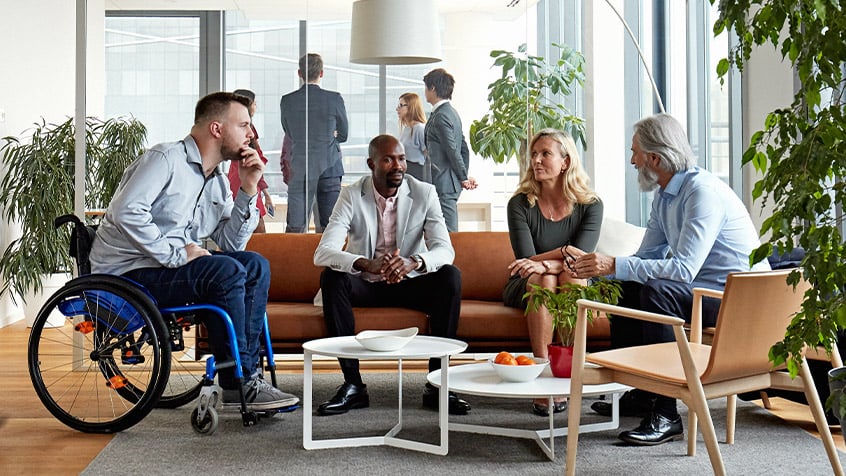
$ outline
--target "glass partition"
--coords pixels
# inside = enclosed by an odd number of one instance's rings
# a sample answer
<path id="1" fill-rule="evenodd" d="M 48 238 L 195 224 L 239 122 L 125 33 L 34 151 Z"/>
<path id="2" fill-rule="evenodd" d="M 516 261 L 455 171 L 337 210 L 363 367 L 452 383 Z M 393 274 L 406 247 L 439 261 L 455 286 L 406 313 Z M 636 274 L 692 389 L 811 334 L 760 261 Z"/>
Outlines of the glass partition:
<path id="1" fill-rule="evenodd" d="M 411 91 L 424 98 L 423 75 L 437 66 L 445 69 L 457 79 L 452 101 L 461 118 L 465 138 L 469 138 L 470 125 L 489 111 L 488 85 L 501 74 L 490 55 L 491 50 L 515 51 L 524 42 L 530 55 L 552 56 L 551 43 L 566 42 L 586 55 L 586 88 L 565 101 L 587 121 L 587 149 L 583 157 L 594 186 L 606 204 L 606 214 L 640 224 L 648 212 L 649 195 L 638 192 L 635 172 L 627 166 L 632 122 L 655 111 L 655 97 L 644 71 L 644 61 L 654 70 L 668 111 L 690 125 L 693 143 L 709 154 L 705 165 L 725 178 L 739 175 L 736 139 L 725 134 L 738 119 L 727 117 L 726 88 L 713 83 L 713 59 L 702 67 L 702 81 L 686 75 L 690 64 L 698 60 L 692 51 L 709 52 L 703 43 L 714 43 L 710 50 L 716 58 L 727 48 L 724 38 L 711 39 L 709 25 L 701 25 L 705 11 L 662 0 L 644 1 L 524 0 L 517 2 L 436 1 L 443 53 L 439 63 L 403 66 L 356 65 L 349 61 L 352 1 L 312 1 L 248 2 L 240 10 L 193 12 L 140 11 L 148 4 L 143 0 L 124 0 L 122 6 L 139 10 L 107 12 L 105 27 L 105 101 L 107 117 L 132 114 L 149 126 L 149 144 L 177 140 L 187 134 L 197 98 L 214 90 L 250 89 L 256 94 L 257 110 L 253 118 L 268 165 L 265 178 L 277 213 L 266 221 L 268 232 L 285 232 L 289 189 L 283 178 L 280 156 L 285 135 L 281 121 L 280 98 L 301 88 L 298 60 L 305 53 L 319 53 L 324 61 L 320 88 L 338 92 L 343 99 L 349 127 L 346 140 L 339 142 L 343 166 L 342 187 L 370 173 L 366 165 L 367 143 L 378 133 L 400 134 L 396 108 L 400 94 Z M 471 152 L 469 173 L 480 183 L 476 190 L 463 192 L 459 201 L 459 230 L 506 230 L 505 207 L 519 180 L 516 160 L 501 165 Z M 294 122 L 313 131 L 325 125 L 320 107 L 309 98 Z M 646 57 L 642 62 L 611 5 L 627 20 Z M 300 214 L 312 217 L 304 231 L 320 231 L 313 218 L 313 203 L 303 204 Z M 318 165 L 314 150 L 303 145 L 303 167 Z M 416 18 L 398 19 L 414 29 Z M 428 118 L 432 105 L 423 103 Z"/>

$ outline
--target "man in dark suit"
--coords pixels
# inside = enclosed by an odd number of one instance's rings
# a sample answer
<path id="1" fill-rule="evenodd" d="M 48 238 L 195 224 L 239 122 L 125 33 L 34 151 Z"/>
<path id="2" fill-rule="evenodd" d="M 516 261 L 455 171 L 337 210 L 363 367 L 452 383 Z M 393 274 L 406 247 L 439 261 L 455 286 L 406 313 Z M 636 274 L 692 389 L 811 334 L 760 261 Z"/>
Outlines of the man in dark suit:
<path id="1" fill-rule="evenodd" d="M 341 188 L 341 182 L 344 172 L 340 143 L 345 142 L 348 136 L 348 122 L 343 99 L 339 93 L 322 89 L 319 84 L 323 76 L 323 64 L 321 55 L 310 53 L 300 59 L 298 73 L 305 83 L 301 88 L 282 97 L 280 103 L 282 124 L 286 137 L 290 137 L 292 143 L 290 177 L 288 184 L 287 233 L 302 233 L 306 231 L 312 203 L 316 196 L 318 217 L 315 221 L 318 228 L 322 230 L 327 224 Z"/>
<path id="2" fill-rule="evenodd" d="M 321 276 L 321 285 L 324 317 L 331 336 L 353 336 L 355 329 L 354 306 L 394 306 L 419 310 L 429 315 L 431 332 L 435 336 L 455 338 L 460 314 L 461 290 L 460 271 L 452 264 L 454 253 L 433 186 L 406 175 L 406 159 L 402 144 L 391 135 L 379 135 L 370 142 L 367 163 L 373 173 L 344 189 L 314 255 L 314 265 L 326 267 Z M 369 395 L 360 375 L 358 359 L 339 359 L 344 376 L 344 384 L 339 387 L 335 396 L 317 408 L 319 415 L 334 415 L 369 406 Z M 450 391 L 447 408 L 451 414 L 466 414 L 471 406 Z M 432 409 L 438 409 L 438 391 L 427 383 L 423 395 L 423 406 Z M 440 369 L 440 359 L 429 359 L 429 371 Z"/>
<path id="3" fill-rule="evenodd" d="M 427 152 L 432 165 L 432 182 L 436 188 L 448 231 L 458 231 L 458 220 L 457 201 L 463 188 L 470 190 L 476 188 L 476 181 L 468 176 L 469 152 L 463 135 L 460 117 L 450 103 L 455 81 L 452 75 L 440 68 L 431 71 L 424 76 L 425 98 L 434 107 L 424 128 Z"/>

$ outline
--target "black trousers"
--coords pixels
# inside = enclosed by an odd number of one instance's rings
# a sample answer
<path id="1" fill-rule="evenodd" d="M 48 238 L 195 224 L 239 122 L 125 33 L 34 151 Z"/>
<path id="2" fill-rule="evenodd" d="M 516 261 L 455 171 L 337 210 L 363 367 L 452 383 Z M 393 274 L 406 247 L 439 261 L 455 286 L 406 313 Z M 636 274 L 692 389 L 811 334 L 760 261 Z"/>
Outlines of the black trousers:
<path id="1" fill-rule="evenodd" d="M 692 285 L 674 281 L 659 279 L 653 279 L 643 283 L 627 281 L 622 282 L 622 294 L 618 305 L 624 307 L 682 318 L 689 323 L 691 319 L 693 298 Z M 611 348 L 620 348 L 666 342 L 671 342 L 675 340 L 671 326 L 643 321 L 619 316 L 612 316 L 610 321 L 611 325 Z M 716 325 L 720 304 L 720 299 L 705 297 L 702 303 L 702 327 L 711 327 Z M 656 397 L 655 411 L 673 419 L 678 416 L 675 399 L 662 396 L 650 395 Z"/>
<path id="2" fill-rule="evenodd" d="M 438 271 L 407 279 L 395 284 L 388 284 L 384 282 L 369 282 L 344 272 L 339 272 L 326 268 L 321 275 L 321 283 L 324 317 L 330 336 L 347 336 L 355 334 L 355 319 L 352 307 L 397 307 L 413 309 L 426 313 L 429 317 L 430 334 L 439 337 L 454 338 L 457 332 L 461 295 L 461 275 L 459 270 L 451 265 L 444 265 Z M 346 383 L 361 384 L 358 359 L 339 359 Z M 440 359 L 429 359 L 429 371 L 440 369 Z"/>

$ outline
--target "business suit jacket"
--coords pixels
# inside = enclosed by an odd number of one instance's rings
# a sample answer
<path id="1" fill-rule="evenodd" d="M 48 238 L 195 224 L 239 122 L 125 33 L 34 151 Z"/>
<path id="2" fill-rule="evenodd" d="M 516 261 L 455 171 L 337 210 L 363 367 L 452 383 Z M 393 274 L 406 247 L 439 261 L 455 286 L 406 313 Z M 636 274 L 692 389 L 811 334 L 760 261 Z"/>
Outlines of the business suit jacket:
<path id="1" fill-rule="evenodd" d="M 336 271 L 345 272 L 357 275 L 360 271 L 353 269 L 353 263 L 359 258 L 374 259 L 378 229 L 378 210 L 372 182 L 372 177 L 368 176 L 343 189 L 335 206 L 328 225 L 324 231 L 314 255 L 314 264 L 331 268 Z M 424 273 L 435 272 L 446 264 L 452 264 L 454 257 L 454 251 L 444 222 L 435 188 L 431 185 L 407 175 L 397 193 L 397 221 L 396 240 L 401 256 L 408 257 L 418 253 L 425 263 Z M 412 278 L 422 273 L 413 270 L 408 276 Z"/>
<path id="2" fill-rule="evenodd" d="M 328 171 L 327 176 L 342 176 L 344 172 L 340 144 L 347 140 L 349 126 L 343 98 L 338 92 L 325 90 L 314 84 L 307 84 L 297 90 L 282 97 L 280 102 L 281 114 L 281 123 L 285 133 L 292 141 L 291 179 L 301 179 L 306 170 L 306 153 L 308 153 L 308 179 L 315 182 L 323 173 Z M 308 116 L 308 132 L 306 126 L 306 116 Z"/>
<path id="3" fill-rule="evenodd" d="M 466 181 L 468 177 L 467 173 L 469 156 L 468 152 L 462 153 L 462 146 L 466 150 L 460 117 L 449 101 L 434 109 L 426 123 L 425 132 L 427 152 L 432 165 L 432 182 L 435 186 L 439 194 L 460 193 L 462 189 L 461 182 Z"/>

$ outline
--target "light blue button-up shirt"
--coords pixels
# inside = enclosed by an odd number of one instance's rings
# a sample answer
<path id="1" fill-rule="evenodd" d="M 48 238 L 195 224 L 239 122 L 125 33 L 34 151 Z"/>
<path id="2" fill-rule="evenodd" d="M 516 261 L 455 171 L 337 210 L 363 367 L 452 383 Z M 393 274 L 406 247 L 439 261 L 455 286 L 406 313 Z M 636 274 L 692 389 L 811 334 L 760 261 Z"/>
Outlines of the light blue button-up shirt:
<path id="1" fill-rule="evenodd" d="M 93 273 L 123 274 L 133 269 L 148 267 L 178 267 L 187 263 L 186 244 L 200 244 L 209 237 L 224 251 L 243 250 L 258 222 L 257 195 L 238 194 L 233 203 L 228 178 L 217 169 L 207 177 L 203 173 L 202 159 L 195 140 L 189 135 L 182 141 L 156 145 L 147 151 L 128 167 L 98 229 L 90 257 Z"/>
<path id="2" fill-rule="evenodd" d="M 713 289 L 724 289 L 727 274 L 733 272 L 771 269 L 766 259 L 749 268 L 749 257 L 752 251 L 760 245 L 760 240 L 745 206 L 732 190 L 720 179 L 707 171 L 695 167 L 689 170 L 675 174 L 664 189 L 659 189 L 656 193 L 644 238 L 639 249 L 634 256 L 616 257 L 616 279 L 641 283 L 654 278 L 671 280 Z"/>

